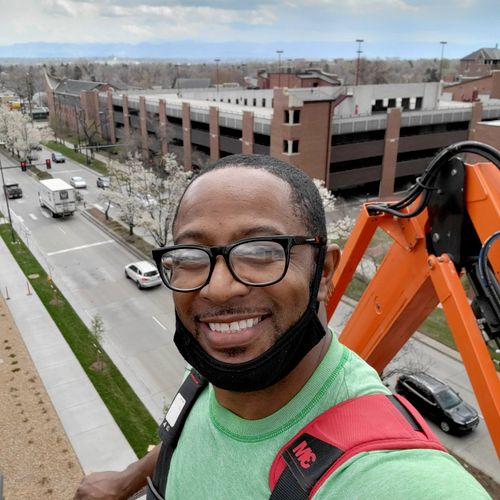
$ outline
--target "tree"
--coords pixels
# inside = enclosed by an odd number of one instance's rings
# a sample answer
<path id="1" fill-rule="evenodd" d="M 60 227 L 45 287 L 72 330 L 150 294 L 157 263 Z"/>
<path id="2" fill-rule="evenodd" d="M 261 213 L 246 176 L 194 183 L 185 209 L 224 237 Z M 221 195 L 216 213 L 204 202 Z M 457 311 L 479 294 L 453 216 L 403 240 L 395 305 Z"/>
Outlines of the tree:
<path id="1" fill-rule="evenodd" d="M 334 243 L 341 244 L 349 235 L 354 222 L 352 218 L 345 214 L 344 210 L 339 209 L 340 203 L 337 203 L 337 199 L 329 189 L 325 185 L 324 181 L 317 179 L 312 179 L 317 188 L 321 196 L 327 219 L 327 231 L 329 243 Z"/>
<path id="2" fill-rule="evenodd" d="M 4 130 L 6 124 L 6 143 L 10 150 L 11 148 L 21 159 L 26 159 L 31 151 L 40 143 L 41 139 L 40 131 L 32 124 L 29 117 L 18 111 L 11 111 L 2 119 L 2 123 L 0 126 L 1 133 L 5 133 Z"/>
<path id="3" fill-rule="evenodd" d="M 191 172 L 185 171 L 183 167 L 177 163 L 175 156 L 171 153 L 163 156 L 163 166 L 161 174 L 158 177 L 151 173 L 147 173 L 143 185 L 147 188 L 141 194 L 144 200 L 155 200 L 154 203 L 147 203 L 140 218 L 139 225 L 147 230 L 158 246 L 164 246 L 168 243 L 171 232 L 171 227 L 177 206 L 181 196 L 191 177 Z"/>
<path id="4" fill-rule="evenodd" d="M 135 226 L 138 224 L 141 214 L 144 209 L 140 193 L 144 192 L 147 184 L 146 173 L 141 161 L 134 157 L 130 156 L 123 165 L 117 162 L 111 162 L 108 168 L 110 173 L 110 186 L 103 195 L 108 201 L 119 207 L 120 211 L 120 219 L 129 227 L 129 235 L 133 235 Z"/>

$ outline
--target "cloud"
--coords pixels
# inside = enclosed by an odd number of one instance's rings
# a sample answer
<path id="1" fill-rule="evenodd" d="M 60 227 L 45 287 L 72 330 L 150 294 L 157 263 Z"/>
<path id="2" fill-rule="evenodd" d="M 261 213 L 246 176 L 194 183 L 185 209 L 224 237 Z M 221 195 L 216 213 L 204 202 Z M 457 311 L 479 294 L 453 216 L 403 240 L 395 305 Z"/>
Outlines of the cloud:
<path id="1" fill-rule="evenodd" d="M 348 10 L 352 12 L 363 13 L 363 14 L 375 11 L 380 11 L 388 9 L 392 11 L 414 11 L 418 10 L 418 6 L 412 4 L 411 0 L 344 0 L 339 6 L 339 2 L 335 0 L 282 0 L 287 6 L 299 9 L 310 7 L 326 8 L 334 12 L 338 12 Z"/>

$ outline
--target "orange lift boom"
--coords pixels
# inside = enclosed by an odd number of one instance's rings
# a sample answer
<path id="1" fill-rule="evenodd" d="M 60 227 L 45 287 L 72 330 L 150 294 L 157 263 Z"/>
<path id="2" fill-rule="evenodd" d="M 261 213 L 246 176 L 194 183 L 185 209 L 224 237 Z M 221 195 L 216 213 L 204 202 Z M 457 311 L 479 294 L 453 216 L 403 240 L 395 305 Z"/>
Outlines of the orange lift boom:
<path id="1" fill-rule="evenodd" d="M 441 304 L 497 452 L 500 459 L 500 381 L 488 348 L 500 347 L 500 299 L 498 283 L 500 276 L 500 242 L 494 246 L 493 241 L 500 238 L 500 155 L 496 150 L 480 143 L 469 141 L 455 144 L 444 150 L 432 161 L 424 174 L 410 190 L 406 200 L 385 203 L 380 201 L 364 204 L 343 252 L 340 263 L 333 277 L 326 317 L 331 318 L 377 228 L 384 230 L 394 241 L 340 335 L 341 342 L 359 354 L 380 373 L 437 305 Z M 492 162 L 465 164 L 455 157 L 463 153 L 477 153 Z M 470 302 L 461 281 L 462 274 L 467 274 L 476 298 Z"/>

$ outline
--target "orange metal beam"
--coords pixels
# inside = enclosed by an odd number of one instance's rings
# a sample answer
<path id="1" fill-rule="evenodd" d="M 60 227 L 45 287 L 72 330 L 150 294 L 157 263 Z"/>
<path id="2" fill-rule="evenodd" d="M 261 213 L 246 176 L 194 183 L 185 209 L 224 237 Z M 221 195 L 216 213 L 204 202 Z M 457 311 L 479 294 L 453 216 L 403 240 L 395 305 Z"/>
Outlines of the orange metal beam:
<path id="1" fill-rule="evenodd" d="M 492 362 L 491 358 L 480 331 L 459 277 L 452 262 L 446 254 L 440 257 L 430 256 L 429 261 L 430 275 L 448 322 L 456 344 L 460 353 L 469 378 L 496 449 L 497 453 L 500 459 L 500 380 Z"/>
<path id="2" fill-rule="evenodd" d="M 327 306 L 327 318 L 330 319 L 371 240 L 377 228 L 381 228 L 393 238 L 394 242 L 340 335 L 340 340 L 366 360 L 380 373 L 418 327 L 441 301 L 441 303 L 474 390 L 499 457 L 500 453 L 500 382 L 464 290 L 454 266 L 447 255 L 437 257 L 428 254 L 425 241 L 425 233 L 428 228 L 428 214 L 426 209 L 419 216 L 409 219 L 394 218 L 387 215 L 369 216 L 367 209 L 363 207 L 342 255 L 340 264 L 333 277 L 330 297 Z M 500 172 L 491 162 L 465 166 L 465 201 L 466 209 L 479 238 L 482 243 L 500 228 Z M 500 279 L 500 243 L 491 246 L 488 259 L 498 279 Z"/>

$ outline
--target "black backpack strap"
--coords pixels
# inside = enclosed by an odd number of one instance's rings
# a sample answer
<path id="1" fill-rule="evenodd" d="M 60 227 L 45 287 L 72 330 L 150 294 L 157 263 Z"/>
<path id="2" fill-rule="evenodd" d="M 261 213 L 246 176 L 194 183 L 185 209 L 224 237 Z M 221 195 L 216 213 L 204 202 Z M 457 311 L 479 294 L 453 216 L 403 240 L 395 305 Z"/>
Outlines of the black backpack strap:
<path id="1" fill-rule="evenodd" d="M 173 400 L 158 430 L 162 442 L 152 481 L 150 477 L 147 478 L 148 485 L 147 490 L 147 500 L 164 500 L 163 494 L 165 492 L 171 459 L 181 433 L 188 414 L 196 400 L 207 384 L 207 380 L 192 367 L 190 372 L 184 381 Z"/>
<path id="2" fill-rule="evenodd" d="M 282 448 L 275 458 L 270 470 L 270 487 L 272 492 L 269 500 L 308 500 L 333 472 L 343 463 L 353 456 L 361 452 L 377 450 L 424 448 L 446 451 L 421 416 L 405 399 L 398 395 L 375 394 L 356 397 L 334 406 L 311 421 Z"/>

